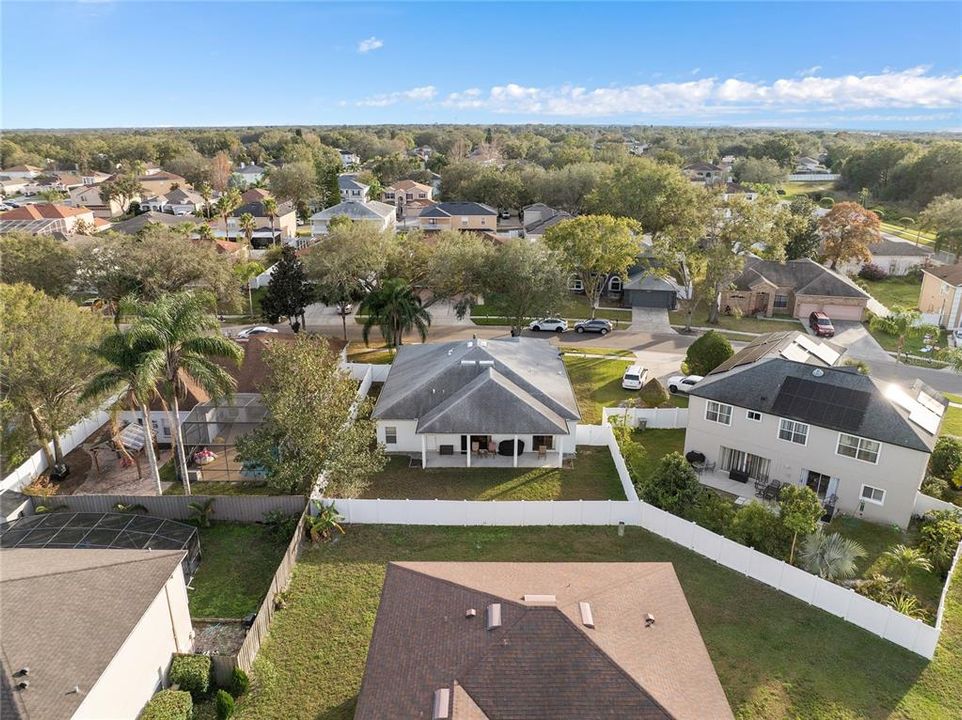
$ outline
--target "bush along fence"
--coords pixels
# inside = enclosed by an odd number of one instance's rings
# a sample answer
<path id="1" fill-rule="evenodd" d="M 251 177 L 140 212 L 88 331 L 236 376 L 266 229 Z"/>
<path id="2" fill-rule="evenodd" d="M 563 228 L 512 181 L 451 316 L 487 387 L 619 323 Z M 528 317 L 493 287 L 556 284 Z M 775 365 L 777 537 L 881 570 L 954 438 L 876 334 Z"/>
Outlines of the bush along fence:
<path id="1" fill-rule="evenodd" d="M 630 427 L 643 427 L 655 429 L 673 429 L 686 428 L 688 419 L 688 408 L 629 408 L 605 407 L 602 411 L 602 425 L 609 425 L 612 418 L 625 419 Z"/>
<path id="2" fill-rule="evenodd" d="M 346 523 L 457 526 L 540 526 L 551 525 L 636 526 L 683 546 L 694 552 L 755 580 L 800 599 L 924 657 L 931 659 L 939 639 L 947 591 L 962 548 L 958 548 L 939 606 L 935 626 L 928 625 L 862 595 L 706 529 L 639 500 L 611 426 L 584 425 L 577 428 L 576 440 L 579 445 L 609 446 L 628 501 L 472 501 L 381 499 L 323 499 L 325 503 L 333 503 Z"/>
<path id="3" fill-rule="evenodd" d="M 149 515 L 173 520 L 186 521 L 192 517 L 191 504 L 202 504 L 210 499 L 214 499 L 212 516 L 215 521 L 252 522 L 263 522 L 265 513 L 274 510 L 280 510 L 287 514 L 303 513 L 306 503 L 306 497 L 296 495 L 266 496 L 208 496 L 204 495 L 176 496 L 88 495 L 55 495 L 47 497 L 31 497 L 33 509 L 40 505 L 51 508 L 59 508 L 68 512 L 101 513 L 117 512 L 116 505 L 142 505 Z"/>

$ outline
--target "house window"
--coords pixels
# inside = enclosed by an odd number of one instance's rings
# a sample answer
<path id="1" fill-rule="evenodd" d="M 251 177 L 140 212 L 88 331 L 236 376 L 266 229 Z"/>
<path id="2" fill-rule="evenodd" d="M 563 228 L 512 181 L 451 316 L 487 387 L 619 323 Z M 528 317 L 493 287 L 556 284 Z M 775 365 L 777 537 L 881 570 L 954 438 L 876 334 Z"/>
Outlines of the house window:
<path id="1" fill-rule="evenodd" d="M 397 428 L 394 426 L 385 426 L 385 445 L 392 445 L 397 443 Z"/>
<path id="2" fill-rule="evenodd" d="M 622 281 L 621 277 L 617 276 L 612 276 L 609 281 L 609 291 L 615 293 L 622 291 Z"/>
<path id="3" fill-rule="evenodd" d="M 553 449 L 553 435 L 534 435 L 532 438 L 532 448 L 536 451 L 540 448 L 544 448 L 545 450 L 549 450 Z"/>
<path id="4" fill-rule="evenodd" d="M 462 215 L 461 220 L 462 225 L 467 225 L 469 222 L 469 217 L 463 216 Z"/>
<path id="5" fill-rule="evenodd" d="M 881 489 L 868 485 L 862 485 L 860 497 L 862 501 L 880 505 L 884 504 L 885 491 Z"/>
<path id="6" fill-rule="evenodd" d="M 773 305 L 774 309 L 780 309 L 784 310 L 788 308 L 788 296 L 784 295 L 779 295 L 775 294 Z"/>
<path id="7" fill-rule="evenodd" d="M 713 401 L 708 401 L 706 408 L 706 420 L 727 425 L 731 425 L 732 406 L 723 404 Z"/>
<path id="8" fill-rule="evenodd" d="M 722 446 L 720 450 L 720 465 L 722 470 L 744 472 L 753 480 L 768 481 L 771 463 L 769 459 L 739 450 L 729 448 Z"/>
<path id="9" fill-rule="evenodd" d="M 427 195 L 426 194 L 422 192 L 418 194 L 418 198 L 421 199 L 426 199 Z"/>
<path id="10" fill-rule="evenodd" d="M 880 443 L 870 440 L 851 435 L 844 434 L 840 434 L 837 449 L 837 453 L 844 456 L 875 464 L 877 464 L 880 450 Z"/>
<path id="11" fill-rule="evenodd" d="M 746 415 L 747 419 L 758 422 L 762 421 L 762 413 L 752 410 L 748 410 Z"/>
<path id="12" fill-rule="evenodd" d="M 572 277 L 569 281 L 568 287 L 570 291 L 578 292 L 582 292 L 584 290 L 584 286 L 580 278 Z"/>
<path id="13" fill-rule="evenodd" d="M 807 445 L 807 436 L 809 428 L 807 424 L 797 422 L 785 419 L 780 420 L 778 437 L 783 440 L 803 445 Z"/>

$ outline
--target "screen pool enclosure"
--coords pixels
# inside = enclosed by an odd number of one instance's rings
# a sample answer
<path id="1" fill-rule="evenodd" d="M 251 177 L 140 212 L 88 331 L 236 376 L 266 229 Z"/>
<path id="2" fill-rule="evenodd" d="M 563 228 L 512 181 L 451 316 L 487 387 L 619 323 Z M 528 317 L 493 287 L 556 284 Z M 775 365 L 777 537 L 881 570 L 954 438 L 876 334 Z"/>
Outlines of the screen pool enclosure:
<path id="1" fill-rule="evenodd" d="M 112 549 L 186 550 L 187 554 L 182 564 L 186 579 L 191 578 L 199 565 L 201 552 L 197 528 L 178 521 L 134 513 L 50 512 L 20 518 L 0 525 L 0 548 Z"/>

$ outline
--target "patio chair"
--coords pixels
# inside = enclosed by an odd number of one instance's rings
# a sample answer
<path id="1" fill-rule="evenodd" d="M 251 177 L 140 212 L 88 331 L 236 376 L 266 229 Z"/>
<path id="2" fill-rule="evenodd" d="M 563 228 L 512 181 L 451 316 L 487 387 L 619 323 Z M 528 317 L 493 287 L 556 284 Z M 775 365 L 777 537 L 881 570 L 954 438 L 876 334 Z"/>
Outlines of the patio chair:
<path id="1" fill-rule="evenodd" d="M 754 482 L 755 493 L 757 497 L 762 497 L 766 488 L 768 484 L 767 480 L 757 479 Z"/>
<path id="2" fill-rule="evenodd" d="M 472 442 L 471 445 L 471 452 L 474 454 L 479 454 L 479 442 Z"/>
<path id="3" fill-rule="evenodd" d="M 540 459 L 545 459 L 547 455 L 547 449 L 544 445 L 540 445 L 537 449 L 538 457 Z"/>
<path id="4" fill-rule="evenodd" d="M 497 446 L 493 440 L 489 440 L 487 447 L 487 453 L 493 455 L 497 453 Z"/>

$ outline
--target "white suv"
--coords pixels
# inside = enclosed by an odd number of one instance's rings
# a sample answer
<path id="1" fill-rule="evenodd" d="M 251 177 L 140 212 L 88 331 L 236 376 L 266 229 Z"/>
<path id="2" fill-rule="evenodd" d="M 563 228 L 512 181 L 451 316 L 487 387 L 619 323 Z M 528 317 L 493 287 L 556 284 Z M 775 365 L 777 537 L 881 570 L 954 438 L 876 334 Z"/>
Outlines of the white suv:
<path id="1" fill-rule="evenodd" d="M 533 331 L 552 331 L 561 333 L 568 329 L 568 324 L 566 320 L 559 318 L 544 318 L 533 321 L 529 325 L 529 329 Z"/>
<path id="2" fill-rule="evenodd" d="M 668 379 L 668 389 L 672 394 L 681 393 L 688 394 L 694 385 L 703 379 L 704 376 L 692 375 L 686 376 L 673 376 Z"/>
<path id="3" fill-rule="evenodd" d="M 646 382 L 648 373 L 647 369 L 637 364 L 634 364 L 627 368 L 623 376 L 622 385 L 623 389 L 636 390 L 640 390 Z"/>

